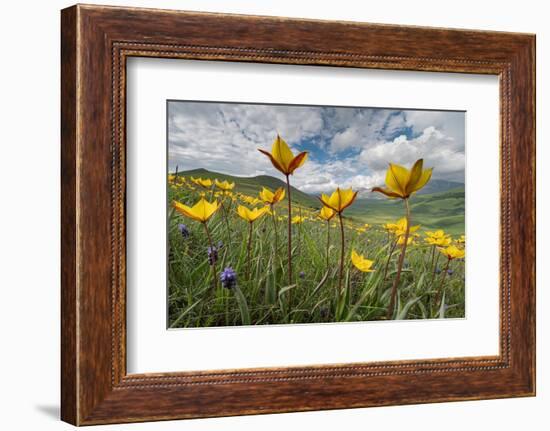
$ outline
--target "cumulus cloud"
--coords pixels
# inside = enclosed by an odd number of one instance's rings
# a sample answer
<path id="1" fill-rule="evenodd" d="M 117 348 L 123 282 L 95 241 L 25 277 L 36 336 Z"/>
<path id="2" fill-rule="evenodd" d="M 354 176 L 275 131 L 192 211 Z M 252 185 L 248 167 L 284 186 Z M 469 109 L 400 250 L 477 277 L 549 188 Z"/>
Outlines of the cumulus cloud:
<path id="1" fill-rule="evenodd" d="M 270 148 L 277 132 L 287 141 L 294 151 L 306 150 L 310 152 L 309 161 L 293 176 L 293 184 L 308 193 L 328 192 L 338 186 L 367 191 L 384 182 L 384 174 L 388 161 L 409 165 L 422 156 L 427 166 L 435 166 L 434 177 L 457 181 L 464 181 L 464 112 L 398 110 L 370 108 L 348 108 L 271 105 L 170 101 L 168 107 L 169 168 L 173 170 L 177 166 L 180 171 L 201 168 L 237 176 L 251 176 L 265 174 L 282 178 L 266 157 L 258 152 L 257 148 Z"/>

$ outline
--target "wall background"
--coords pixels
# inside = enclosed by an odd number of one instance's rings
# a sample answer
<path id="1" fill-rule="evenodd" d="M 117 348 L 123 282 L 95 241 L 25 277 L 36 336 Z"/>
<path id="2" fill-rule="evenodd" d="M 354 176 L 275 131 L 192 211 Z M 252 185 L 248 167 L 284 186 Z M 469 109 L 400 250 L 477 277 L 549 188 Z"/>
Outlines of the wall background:
<path id="1" fill-rule="evenodd" d="M 0 70 L 1 145 L 0 168 L 0 317 L 2 342 L 0 396 L 2 407 L 0 423 L 4 429 L 64 430 L 72 427 L 58 421 L 59 377 L 59 113 L 59 9 L 73 4 L 67 1 L 48 1 L 4 2 L 0 19 L 2 47 L 2 66 Z M 538 189 L 538 397 L 531 398 L 288 414 L 100 427 L 95 429 L 174 430 L 211 430 L 304 429 L 331 430 L 342 428 L 457 430 L 488 427 L 501 430 L 546 429 L 550 420 L 550 392 L 548 316 L 544 312 L 550 305 L 549 296 L 544 291 L 550 272 L 543 266 L 549 255 L 542 244 L 550 239 L 550 229 L 542 222 L 550 217 L 549 170 L 543 168 L 550 160 L 549 150 L 543 143 L 549 139 L 550 128 L 544 120 L 550 117 L 549 78 L 550 30 L 544 3 L 533 0 L 488 2 L 465 0 L 444 5 L 439 1 L 422 1 L 360 2 L 352 0 L 333 2 L 278 0 L 251 1 L 193 0 L 170 1 L 136 0 L 105 1 L 99 3 L 150 7 L 387 23 L 526 32 L 537 33 Z"/>

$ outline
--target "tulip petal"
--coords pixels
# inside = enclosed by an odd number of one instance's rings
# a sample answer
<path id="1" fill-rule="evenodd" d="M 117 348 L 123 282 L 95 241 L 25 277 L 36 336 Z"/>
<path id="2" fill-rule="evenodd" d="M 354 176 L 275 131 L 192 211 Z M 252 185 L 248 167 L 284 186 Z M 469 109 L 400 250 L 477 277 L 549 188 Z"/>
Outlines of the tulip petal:
<path id="1" fill-rule="evenodd" d="M 409 177 L 406 186 L 406 192 L 409 196 L 413 191 L 415 186 L 420 179 L 423 171 L 423 159 L 418 159 L 414 164 L 409 173 Z"/>
<path id="2" fill-rule="evenodd" d="M 354 192 L 351 188 L 349 189 L 340 191 L 341 202 L 340 207 L 340 211 L 342 211 L 351 205 L 352 205 L 358 193 L 357 191 Z"/>
<path id="3" fill-rule="evenodd" d="M 185 216 L 197 221 L 202 221 L 195 213 L 193 209 L 179 202 L 175 201 L 172 201 L 172 206 L 180 213 Z"/>
<path id="4" fill-rule="evenodd" d="M 375 187 L 370 191 L 375 192 L 379 192 L 391 198 L 398 198 L 402 197 L 401 195 L 397 193 L 390 190 L 384 189 L 380 187 Z"/>
<path id="5" fill-rule="evenodd" d="M 398 194 L 402 197 L 406 197 L 406 188 L 407 182 L 409 178 L 409 171 L 403 166 L 390 163 L 386 175 L 386 185 L 394 192 Z"/>
<path id="6" fill-rule="evenodd" d="M 289 166 L 289 173 L 292 174 L 295 170 L 303 165 L 307 159 L 308 155 L 308 152 L 301 152 L 295 157 L 294 157 Z"/>
<path id="7" fill-rule="evenodd" d="M 294 156 L 292 152 L 284 140 L 278 135 L 277 136 L 272 147 L 272 155 L 275 160 L 282 166 L 286 174 L 290 174 L 290 165 L 294 158 Z"/>
<path id="8" fill-rule="evenodd" d="M 330 197 L 323 193 L 319 199 L 323 205 L 337 212 L 338 212 L 338 208 L 337 207 L 333 207 L 330 201 Z"/>
<path id="9" fill-rule="evenodd" d="M 433 168 L 423 170 L 421 176 L 417 182 L 414 186 L 411 192 L 415 192 L 419 190 L 425 186 L 431 178 Z"/>
<path id="10" fill-rule="evenodd" d="M 269 157 L 270 160 L 275 168 L 281 172 L 286 175 L 287 174 L 285 169 L 272 155 L 272 154 L 267 151 L 260 149 L 257 150 Z"/>

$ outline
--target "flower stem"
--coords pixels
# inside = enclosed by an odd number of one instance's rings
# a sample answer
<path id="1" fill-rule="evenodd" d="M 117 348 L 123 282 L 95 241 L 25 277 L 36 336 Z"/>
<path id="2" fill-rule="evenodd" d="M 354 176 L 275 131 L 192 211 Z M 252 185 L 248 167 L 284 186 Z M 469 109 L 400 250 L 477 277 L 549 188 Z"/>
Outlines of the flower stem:
<path id="1" fill-rule="evenodd" d="M 410 232 L 411 219 L 409 202 L 407 197 L 405 200 L 406 214 L 406 220 L 407 224 L 405 232 L 404 240 L 401 252 L 398 263 L 397 273 L 392 287 L 390 303 L 387 310 L 387 319 L 391 318 L 394 311 L 397 293 L 398 286 L 400 279 L 403 264 Z"/>
<path id="2" fill-rule="evenodd" d="M 287 187 L 288 203 L 288 261 L 288 284 L 291 285 L 292 283 L 292 236 L 291 219 L 292 215 L 291 196 L 291 189 L 289 180 L 289 176 L 287 173 L 286 178 Z M 289 290 L 289 304 L 290 302 L 290 296 L 291 294 Z"/>
<path id="3" fill-rule="evenodd" d="M 246 279 L 248 280 L 250 279 L 250 275 L 251 255 L 251 243 L 252 237 L 253 223 L 249 221 L 249 230 L 247 248 L 247 262 L 246 275 Z"/>
<path id="4" fill-rule="evenodd" d="M 432 276 L 430 284 L 432 287 L 433 285 L 435 278 L 437 266 L 439 259 L 440 254 L 438 253 L 433 266 L 432 271 Z"/>
<path id="5" fill-rule="evenodd" d="M 435 268 L 432 266 L 434 265 L 435 253 L 436 246 L 435 243 L 432 247 L 431 260 L 430 266 L 431 266 L 433 271 L 435 272 Z"/>
<path id="6" fill-rule="evenodd" d="M 208 239 L 210 247 L 211 252 L 213 255 L 214 251 L 214 248 L 212 238 L 206 222 L 204 222 L 203 225 L 205 229 Z M 211 268 L 212 266 L 213 284 L 213 285 L 214 290 L 217 286 L 217 281 L 216 277 L 217 273 L 216 268 L 216 263 L 213 257 Z"/>
<path id="7" fill-rule="evenodd" d="M 444 284 L 449 267 L 451 259 L 448 258 L 442 277 L 440 285 L 436 295 L 435 302 L 436 307 L 440 307 L 441 306 L 440 301 L 442 298 L 443 291 L 444 287 Z"/>
<path id="8" fill-rule="evenodd" d="M 341 245 L 340 266 L 339 275 L 338 294 L 340 295 L 342 290 L 342 286 L 344 267 L 344 253 L 345 249 L 344 228 L 343 221 L 341 212 L 338 213 L 338 214 L 340 225 L 341 241 Z"/>
<path id="9" fill-rule="evenodd" d="M 228 240 L 228 247 L 231 242 L 231 229 L 229 224 L 228 215 L 230 214 L 231 206 L 231 201 L 228 206 L 227 208 L 226 205 L 225 201 L 226 200 L 222 201 L 222 211 L 224 218 L 227 232 Z"/>
<path id="10" fill-rule="evenodd" d="M 278 235 L 277 226 L 276 215 L 275 210 L 273 205 L 271 205 L 271 209 L 273 225 L 274 233 L 274 251 L 275 253 L 274 260 L 276 260 L 278 255 Z"/>
<path id="11" fill-rule="evenodd" d="M 383 281 L 385 282 L 387 275 L 388 270 L 390 262 L 396 247 L 397 243 L 397 241 L 393 241 L 392 244 L 386 263 L 384 272 Z"/>
<path id="12" fill-rule="evenodd" d="M 329 256 L 330 238 L 330 220 L 327 220 L 327 234 L 326 253 L 326 262 L 327 272 L 329 269 Z"/>

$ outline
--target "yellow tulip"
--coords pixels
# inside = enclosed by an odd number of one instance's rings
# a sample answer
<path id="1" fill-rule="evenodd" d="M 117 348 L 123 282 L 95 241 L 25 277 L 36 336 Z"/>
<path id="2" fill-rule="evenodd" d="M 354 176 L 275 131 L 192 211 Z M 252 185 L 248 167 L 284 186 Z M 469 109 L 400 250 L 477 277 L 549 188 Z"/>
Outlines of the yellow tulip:
<path id="1" fill-rule="evenodd" d="M 323 193 L 319 199 L 320 199 L 323 205 L 331 209 L 337 213 L 341 213 L 354 202 L 358 192 L 354 192 L 351 188 L 346 190 L 338 188 L 329 196 Z"/>
<path id="2" fill-rule="evenodd" d="M 398 221 L 395 225 L 394 231 L 395 235 L 399 237 L 405 235 L 407 227 L 407 218 L 403 218 Z M 412 233 L 416 231 L 420 228 L 420 225 L 416 225 L 410 227 L 409 233 Z"/>
<path id="3" fill-rule="evenodd" d="M 385 181 L 387 188 L 376 187 L 371 190 L 374 192 L 379 192 L 391 198 L 399 198 L 406 199 L 425 186 L 431 177 L 433 168 L 427 169 L 423 169 L 423 159 L 418 159 L 410 170 L 400 165 L 390 163 L 386 175 Z"/>
<path id="4" fill-rule="evenodd" d="M 462 235 L 457 239 L 454 241 L 458 244 L 465 244 L 466 241 L 465 236 L 466 235 Z"/>
<path id="5" fill-rule="evenodd" d="M 209 188 L 211 187 L 213 183 L 211 179 L 196 178 L 192 177 L 191 176 L 191 180 L 196 184 L 205 188 Z"/>
<path id="6" fill-rule="evenodd" d="M 431 245 L 444 247 L 451 244 L 451 237 L 442 230 L 437 230 L 435 231 L 426 231 L 426 235 L 425 242 Z"/>
<path id="7" fill-rule="evenodd" d="M 403 236 L 399 236 L 397 243 L 397 245 L 403 245 L 405 241 L 404 242 L 405 237 Z M 407 241 L 407 245 L 411 245 L 413 242 L 413 237 L 410 236 Z"/>
<path id="8" fill-rule="evenodd" d="M 251 223 L 253 222 L 262 216 L 268 211 L 268 207 L 259 208 L 255 208 L 252 210 L 242 205 L 238 205 L 240 206 L 236 209 L 240 217 L 247 221 Z"/>
<path id="9" fill-rule="evenodd" d="M 363 272 L 372 272 L 375 270 L 371 269 L 371 268 L 374 262 L 374 261 L 366 259 L 365 259 L 363 255 L 359 255 L 355 250 L 352 250 L 351 257 L 352 262 L 354 266 L 358 269 Z"/>
<path id="10" fill-rule="evenodd" d="M 265 204 L 274 205 L 279 202 L 283 200 L 285 196 L 284 188 L 280 187 L 274 192 L 265 187 L 263 187 L 261 192 L 259 193 L 259 197 Z"/>
<path id="11" fill-rule="evenodd" d="M 292 219 L 292 224 L 302 224 L 308 218 L 301 216 L 294 216 Z"/>
<path id="12" fill-rule="evenodd" d="M 445 248 L 441 247 L 438 247 L 439 251 L 444 255 L 450 260 L 457 259 L 461 259 L 465 257 L 465 250 L 459 248 L 453 245 L 449 246 Z"/>
<path id="13" fill-rule="evenodd" d="M 235 185 L 235 183 L 230 183 L 226 180 L 222 181 L 220 181 L 217 179 L 215 179 L 215 183 L 218 188 L 224 191 L 229 191 L 233 189 Z"/>
<path id="14" fill-rule="evenodd" d="M 320 211 L 319 216 L 322 219 L 328 222 L 329 221 L 334 217 L 335 213 L 332 209 L 328 207 L 323 205 Z"/>
<path id="15" fill-rule="evenodd" d="M 206 223 L 219 208 L 219 204 L 217 200 L 212 203 L 208 202 L 205 198 L 201 198 L 198 203 L 197 203 L 192 207 L 187 206 L 179 202 L 175 201 L 172 202 L 173 207 L 181 214 L 194 220 L 202 223 Z"/>
<path id="16" fill-rule="evenodd" d="M 260 152 L 269 157 L 274 167 L 285 175 L 287 176 L 293 174 L 295 170 L 303 165 L 307 159 L 308 152 L 302 152 L 295 156 L 294 155 L 285 141 L 278 135 L 273 143 L 271 153 L 262 149 L 258 149 Z"/>

